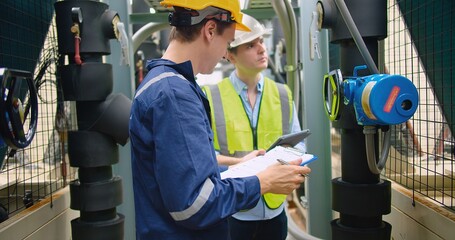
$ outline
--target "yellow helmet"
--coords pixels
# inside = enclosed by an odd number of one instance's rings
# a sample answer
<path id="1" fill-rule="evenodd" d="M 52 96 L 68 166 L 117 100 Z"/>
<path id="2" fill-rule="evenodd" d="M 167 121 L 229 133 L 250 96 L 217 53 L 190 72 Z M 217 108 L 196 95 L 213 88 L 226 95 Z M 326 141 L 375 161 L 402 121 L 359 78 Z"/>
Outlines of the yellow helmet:
<path id="1" fill-rule="evenodd" d="M 242 23 L 243 14 L 240 10 L 240 5 L 239 0 L 164 0 L 159 3 L 166 7 L 180 7 L 195 10 L 202 10 L 209 7 L 214 7 L 225 10 L 231 13 L 230 19 L 227 20 L 236 22 L 236 30 L 246 31 L 250 32 L 250 29 Z"/>

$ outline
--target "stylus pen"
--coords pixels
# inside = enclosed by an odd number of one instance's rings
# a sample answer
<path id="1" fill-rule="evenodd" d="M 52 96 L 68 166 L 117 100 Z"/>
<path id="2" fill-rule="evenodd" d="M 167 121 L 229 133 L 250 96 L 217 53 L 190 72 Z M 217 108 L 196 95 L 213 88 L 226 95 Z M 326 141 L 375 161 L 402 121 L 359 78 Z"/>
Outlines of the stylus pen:
<path id="1" fill-rule="evenodd" d="M 285 165 L 292 165 L 290 163 L 284 160 L 280 159 L 276 159 L 280 164 Z M 303 176 L 307 178 L 309 178 L 309 175 L 307 174 L 300 174 Z"/>

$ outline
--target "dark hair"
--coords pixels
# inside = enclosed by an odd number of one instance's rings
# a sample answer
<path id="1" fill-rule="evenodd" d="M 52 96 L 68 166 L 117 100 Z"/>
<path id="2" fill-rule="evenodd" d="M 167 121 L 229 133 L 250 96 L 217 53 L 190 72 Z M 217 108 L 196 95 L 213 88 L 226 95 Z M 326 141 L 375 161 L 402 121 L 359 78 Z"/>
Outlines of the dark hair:
<path id="1" fill-rule="evenodd" d="M 184 26 L 172 27 L 169 36 L 169 41 L 176 40 L 182 42 L 191 42 L 195 40 L 198 36 L 199 35 L 202 28 L 210 19 L 205 19 L 200 22 L 200 23 L 190 26 Z M 212 19 L 212 20 L 216 22 L 217 26 L 217 33 L 218 35 L 222 35 L 224 33 L 225 29 L 229 28 L 235 22 L 223 22 Z"/>

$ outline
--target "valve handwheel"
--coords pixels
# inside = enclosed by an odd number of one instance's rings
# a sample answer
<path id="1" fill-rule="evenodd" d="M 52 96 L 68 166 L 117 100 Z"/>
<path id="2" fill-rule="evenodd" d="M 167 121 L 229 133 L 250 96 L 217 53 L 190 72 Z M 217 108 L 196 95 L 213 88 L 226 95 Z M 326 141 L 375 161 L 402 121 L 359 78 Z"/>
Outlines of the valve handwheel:
<path id="1" fill-rule="evenodd" d="M 32 74 L 26 71 L 16 70 L 4 68 L 0 68 L 0 75 L 1 87 L 0 91 L 1 95 L 0 102 L 0 132 L 5 143 L 10 147 L 14 149 L 26 148 L 31 142 L 36 131 L 38 115 L 38 104 L 36 88 L 33 81 Z"/>
<path id="2" fill-rule="evenodd" d="M 342 78 L 341 71 L 337 69 L 330 72 L 324 76 L 323 89 L 323 94 L 324 106 L 326 113 L 331 121 L 335 121 L 339 119 L 340 115 L 340 111 L 341 87 Z"/>

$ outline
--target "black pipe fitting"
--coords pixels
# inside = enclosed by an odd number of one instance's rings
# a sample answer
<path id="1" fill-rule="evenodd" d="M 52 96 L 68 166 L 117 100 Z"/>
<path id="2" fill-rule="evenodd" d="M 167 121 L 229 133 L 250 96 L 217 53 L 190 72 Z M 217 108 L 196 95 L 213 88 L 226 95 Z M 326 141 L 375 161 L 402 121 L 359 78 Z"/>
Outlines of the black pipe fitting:
<path id="1" fill-rule="evenodd" d="M 78 127 L 76 131 L 68 131 L 68 152 L 71 166 L 78 167 L 78 178 L 70 183 L 71 208 L 80 211 L 80 217 L 71 221 L 72 233 L 72 239 L 77 240 L 87 239 L 100 240 L 123 240 L 124 215 L 116 213 L 116 207 L 123 202 L 122 178 L 118 176 L 113 176 L 112 165 L 119 162 L 118 143 L 125 145 L 128 139 L 128 125 L 131 100 L 121 94 L 112 94 L 113 84 L 112 65 L 103 63 L 103 55 L 110 54 L 110 39 L 119 39 L 117 25 L 120 21 L 118 14 L 108 9 L 108 5 L 102 2 L 87 0 L 64 0 L 55 3 L 58 44 L 58 50 L 62 56 L 59 62 L 64 63 L 67 56 L 69 64 L 57 67 L 57 77 L 59 85 L 63 90 L 63 101 L 76 101 L 76 111 Z"/>
<path id="2" fill-rule="evenodd" d="M 96 212 L 109 209 L 112 209 L 121 204 L 123 200 L 122 193 L 122 182 L 120 177 L 114 177 L 108 180 L 82 184 L 79 180 L 72 181 L 70 184 L 71 200 L 71 209 L 86 212 Z"/>
<path id="3" fill-rule="evenodd" d="M 58 82 L 62 89 L 66 101 L 101 101 L 107 98 L 113 89 L 113 84 L 112 65 L 99 62 L 86 62 L 81 65 L 71 64 L 58 67 L 61 77 Z"/>
<path id="4" fill-rule="evenodd" d="M 344 181 L 340 178 L 336 178 L 332 180 L 332 194 L 333 198 L 332 205 L 332 209 L 338 212 L 349 215 L 371 217 L 389 214 L 391 210 L 391 185 L 390 181 L 382 180 L 377 184 L 352 184 Z"/>
<path id="5" fill-rule="evenodd" d="M 112 11 L 108 10 L 108 5 L 104 3 L 88 0 L 81 0 L 75 1 L 67 0 L 65 1 L 59 1 L 54 4 L 56 12 L 56 25 L 58 30 L 57 34 L 58 40 L 58 49 L 61 54 L 74 54 L 74 36 L 71 30 L 71 28 L 75 22 L 74 20 L 73 13 L 74 8 L 79 8 L 80 10 L 83 21 L 79 25 L 81 40 L 80 52 L 108 55 L 110 54 L 110 45 L 109 40 L 116 37 L 114 25 L 112 23 L 115 18 L 118 18 L 118 14 Z"/>
<path id="6" fill-rule="evenodd" d="M 124 231 L 124 216 L 121 214 L 116 214 L 116 217 L 108 221 L 98 221 L 96 222 L 84 221 L 80 218 L 75 219 L 71 221 L 72 231 L 72 238 L 75 239 L 93 240 L 108 239 L 112 240 L 119 239 L 123 239 Z"/>
<path id="7" fill-rule="evenodd" d="M 378 40 L 384 39 L 387 35 L 387 1 L 381 0 L 371 0 L 367 1 L 357 0 L 344 0 L 359 31 L 364 38 L 370 38 Z M 318 3 L 323 12 L 321 27 L 326 28 L 331 30 L 330 38 L 331 43 L 338 43 L 344 40 L 352 41 L 352 37 L 334 1 L 332 0 L 320 0 Z"/>
<path id="8" fill-rule="evenodd" d="M 79 130 L 86 130 L 97 131 L 112 136 L 116 142 L 122 145 L 126 145 L 129 135 L 128 129 L 129 119 L 129 114 L 131 107 L 131 102 L 127 97 L 122 94 L 111 94 L 103 101 L 80 101 L 76 103 L 78 126 Z"/>
<path id="9" fill-rule="evenodd" d="M 87 167 L 92 168 L 96 167 L 109 166 L 118 163 L 119 157 L 118 146 L 111 136 L 101 133 L 93 131 L 68 131 L 68 154 L 70 161 L 70 166 L 75 167 Z"/>

